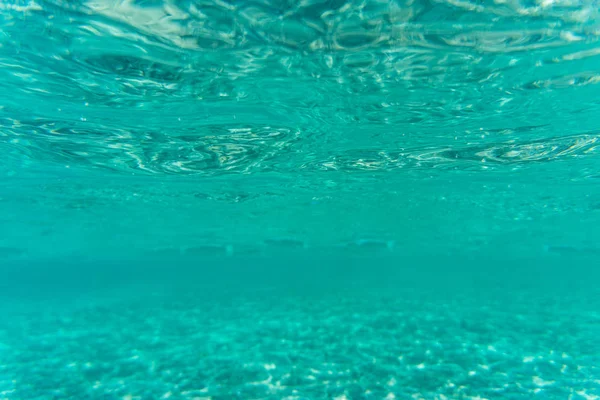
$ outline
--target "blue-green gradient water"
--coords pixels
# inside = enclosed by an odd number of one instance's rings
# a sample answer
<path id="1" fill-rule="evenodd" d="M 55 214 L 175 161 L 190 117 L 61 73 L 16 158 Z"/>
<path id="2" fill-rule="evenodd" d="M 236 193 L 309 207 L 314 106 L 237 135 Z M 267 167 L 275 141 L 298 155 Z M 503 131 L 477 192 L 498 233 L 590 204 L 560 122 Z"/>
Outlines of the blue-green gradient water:
<path id="1" fill-rule="evenodd" d="M 600 121 L 600 3 L 596 0 L 4 0 L 0 5 L 0 400 L 82 399 L 295 399 L 599 399 L 600 391 Z"/>

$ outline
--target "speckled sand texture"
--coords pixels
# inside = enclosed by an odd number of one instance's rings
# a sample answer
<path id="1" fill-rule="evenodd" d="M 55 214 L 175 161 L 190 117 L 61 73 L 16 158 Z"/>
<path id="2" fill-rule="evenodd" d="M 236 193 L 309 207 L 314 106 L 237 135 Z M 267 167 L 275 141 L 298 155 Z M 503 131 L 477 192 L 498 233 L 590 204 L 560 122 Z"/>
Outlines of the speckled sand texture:
<path id="1" fill-rule="evenodd" d="M 56 399 L 366 399 L 476 399 L 519 398 L 594 399 L 600 395 L 599 297 L 528 291 L 515 292 L 489 291 L 441 294 L 419 290 L 361 290 L 306 294 L 272 290 L 211 294 L 211 290 L 192 289 L 156 292 L 141 290 L 130 297 L 113 295 L 80 297 L 42 305 L 16 303 L 14 308 L 4 299 L 5 317 L 0 324 L 0 398 L 13 400 Z"/>

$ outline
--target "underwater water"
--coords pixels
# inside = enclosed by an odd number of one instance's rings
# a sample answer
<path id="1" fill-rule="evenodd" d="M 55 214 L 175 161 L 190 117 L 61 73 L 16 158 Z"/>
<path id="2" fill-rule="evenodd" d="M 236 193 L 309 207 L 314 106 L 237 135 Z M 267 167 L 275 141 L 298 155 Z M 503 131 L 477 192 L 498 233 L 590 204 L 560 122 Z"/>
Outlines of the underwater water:
<path id="1" fill-rule="evenodd" d="M 593 0 L 4 0 L 0 4 L 0 399 L 337 399 L 600 399 L 600 81 L 600 2 Z"/>

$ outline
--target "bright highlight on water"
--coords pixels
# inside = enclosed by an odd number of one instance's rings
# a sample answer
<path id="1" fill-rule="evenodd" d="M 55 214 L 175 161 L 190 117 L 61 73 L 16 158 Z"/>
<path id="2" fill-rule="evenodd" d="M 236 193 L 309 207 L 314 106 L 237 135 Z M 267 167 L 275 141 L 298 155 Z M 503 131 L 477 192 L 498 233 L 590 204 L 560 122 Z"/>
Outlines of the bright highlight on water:
<path id="1" fill-rule="evenodd" d="M 0 4 L 0 296 L 0 399 L 531 399 L 594 399 L 600 397 L 600 303 L 600 184 L 600 5 L 597 1 L 319 0 L 284 1 L 176 0 L 6 0 Z"/>

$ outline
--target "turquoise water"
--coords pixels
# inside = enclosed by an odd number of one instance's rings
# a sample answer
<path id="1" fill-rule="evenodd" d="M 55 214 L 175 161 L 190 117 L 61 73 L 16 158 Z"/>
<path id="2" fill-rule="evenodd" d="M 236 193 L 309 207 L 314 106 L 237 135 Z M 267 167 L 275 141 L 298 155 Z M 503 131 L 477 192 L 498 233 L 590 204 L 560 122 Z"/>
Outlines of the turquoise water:
<path id="1" fill-rule="evenodd" d="M 496 399 L 595 399 L 600 397 L 600 128 L 600 3 L 592 0 L 473 1 L 453 0 L 248 0 L 8 0 L 0 3 L 0 323 L 0 399 Z"/>

